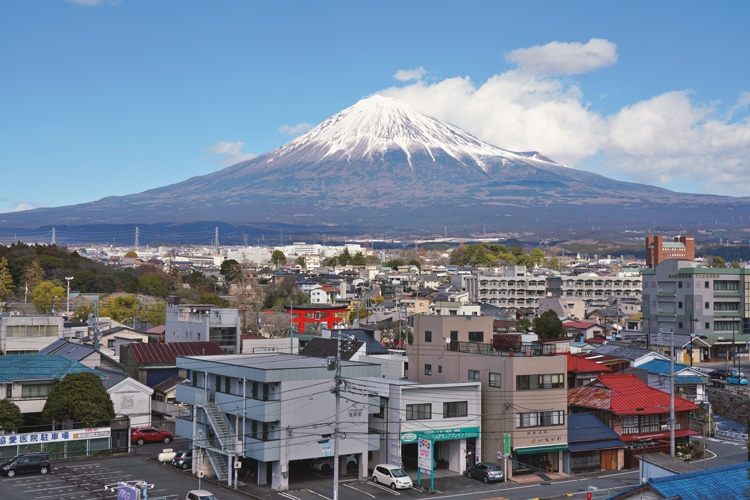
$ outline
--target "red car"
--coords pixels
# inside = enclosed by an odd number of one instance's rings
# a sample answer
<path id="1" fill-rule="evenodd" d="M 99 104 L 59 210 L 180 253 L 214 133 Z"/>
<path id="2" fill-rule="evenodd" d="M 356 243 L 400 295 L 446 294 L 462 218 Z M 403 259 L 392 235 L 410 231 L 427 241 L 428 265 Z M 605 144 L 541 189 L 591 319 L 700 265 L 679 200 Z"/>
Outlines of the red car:
<path id="1" fill-rule="evenodd" d="M 134 427 L 131 431 L 131 444 L 143 445 L 145 443 L 154 443 L 159 442 L 168 443 L 174 439 L 174 437 L 172 433 L 168 431 L 159 429 L 152 427 Z"/>

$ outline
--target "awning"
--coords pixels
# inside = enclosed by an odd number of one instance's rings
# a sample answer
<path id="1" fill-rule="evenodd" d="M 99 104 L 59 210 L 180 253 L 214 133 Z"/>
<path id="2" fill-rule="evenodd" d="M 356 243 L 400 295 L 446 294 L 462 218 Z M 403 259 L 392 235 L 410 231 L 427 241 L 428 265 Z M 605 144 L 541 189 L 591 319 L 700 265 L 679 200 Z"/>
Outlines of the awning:
<path id="1" fill-rule="evenodd" d="M 623 448 L 628 445 L 619 439 L 612 439 L 610 440 L 595 441 L 583 442 L 569 443 L 569 450 L 571 453 L 578 452 L 596 450 L 601 450 L 617 448 Z"/>
<path id="2" fill-rule="evenodd" d="M 549 445 L 533 447 L 514 448 L 515 453 L 518 455 L 530 454 L 551 452 L 558 451 L 564 451 L 568 449 L 568 444 L 567 443 L 563 444 Z"/>
<path id="3" fill-rule="evenodd" d="M 638 441 L 658 440 L 663 439 L 670 439 L 670 431 L 665 431 L 663 432 L 645 434 L 622 435 L 620 439 L 627 442 Z M 700 435 L 700 432 L 691 430 L 675 430 L 675 437 L 679 437 Z"/>

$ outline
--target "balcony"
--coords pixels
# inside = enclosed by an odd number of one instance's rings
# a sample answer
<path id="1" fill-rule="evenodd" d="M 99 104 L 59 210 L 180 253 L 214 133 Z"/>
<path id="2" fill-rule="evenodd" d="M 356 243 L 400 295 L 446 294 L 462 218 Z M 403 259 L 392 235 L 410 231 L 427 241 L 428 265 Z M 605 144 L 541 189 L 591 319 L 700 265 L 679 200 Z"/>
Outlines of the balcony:
<path id="1" fill-rule="evenodd" d="M 239 416 L 242 417 L 244 411 L 247 411 L 246 415 L 248 419 L 264 422 L 268 422 L 279 421 L 281 416 L 281 401 L 261 401 L 248 398 L 243 409 L 242 396 L 224 393 L 215 393 L 215 400 L 216 404 L 223 412 L 233 416 L 239 412 Z"/>
<path id="2" fill-rule="evenodd" d="M 451 341 L 447 346 L 447 350 L 457 352 L 509 357 L 514 356 L 554 356 L 556 353 L 556 346 L 551 344 L 541 344 L 513 346 L 473 342 Z"/>

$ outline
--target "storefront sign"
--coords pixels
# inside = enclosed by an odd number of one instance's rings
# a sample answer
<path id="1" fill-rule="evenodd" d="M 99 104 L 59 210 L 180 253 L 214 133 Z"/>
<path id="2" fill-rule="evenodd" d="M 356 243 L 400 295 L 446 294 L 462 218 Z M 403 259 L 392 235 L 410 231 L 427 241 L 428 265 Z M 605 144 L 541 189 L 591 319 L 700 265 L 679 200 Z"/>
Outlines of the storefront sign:
<path id="1" fill-rule="evenodd" d="M 29 444 L 35 444 L 77 440 L 99 438 L 108 438 L 111 434 L 111 430 L 108 426 L 107 428 L 99 428 L 38 432 L 30 433 L 4 435 L 0 436 L 0 447 L 5 446 L 13 446 Z"/>
<path id="2" fill-rule="evenodd" d="M 422 437 L 435 441 L 440 441 L 471 438 L 476 438 L 480 436 L 479 427 L 464 427 L 460 428 L 438 429 L 428 429 L 401 433 L 401 441 L 404 443 L 408 443 L 413 442 Z"/>
<path id="3" fill-rule="evenodd" d="M 418 466 L 422 472 L 426 473 L 431 474 L 432 468 L 432 442 L 428 439 L 422 438 L 418 438 Z"/>

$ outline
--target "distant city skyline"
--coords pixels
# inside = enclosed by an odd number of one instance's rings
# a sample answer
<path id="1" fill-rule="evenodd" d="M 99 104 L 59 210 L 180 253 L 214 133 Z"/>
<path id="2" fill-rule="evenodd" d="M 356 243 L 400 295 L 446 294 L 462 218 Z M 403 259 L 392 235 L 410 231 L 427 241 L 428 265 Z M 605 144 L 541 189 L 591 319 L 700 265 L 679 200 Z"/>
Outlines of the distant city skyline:
<path id="1" fill-rule="evenodd" d="M 271 151 L 364 97 L 376 93 L 400 98 L 421 112 L 457 126 L 495 146 L 514 151 L 533 150 L 569 166 L 614 178 L 689 192 L 750 197 L 750 65 L 745 63 L 750 34 L 746 27 L 750 5 L 739 0 L 717 3 L 636 1 L 625 4 L 465 1 L 351 3 L 338 1 L 257 3 L 237 0 L 187 4 L 173 0 L 155 3 L 130 0 L 53 0 L 41 3 L 12 0 L 0 3 L 0 41 L 3 45 L 0 140 L 4 189 L 0 195 L 0 212 L 68 205 L 139 192 L 214 172 L 237 162 Z"/>

